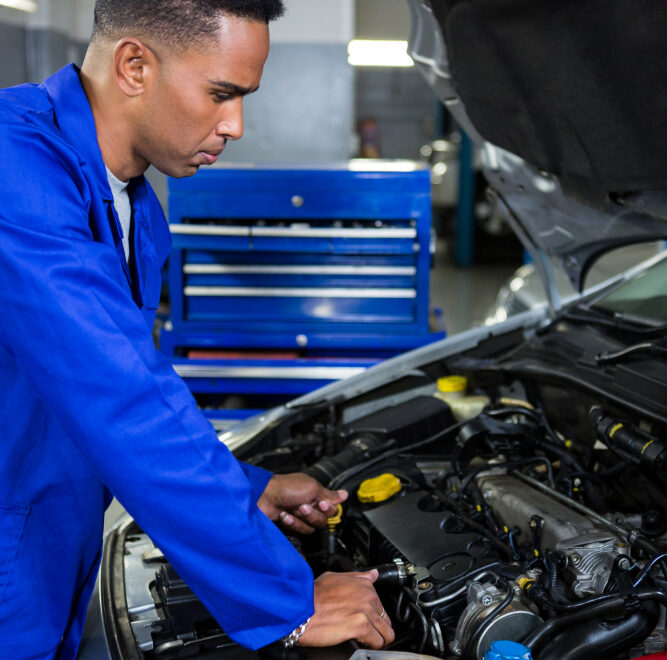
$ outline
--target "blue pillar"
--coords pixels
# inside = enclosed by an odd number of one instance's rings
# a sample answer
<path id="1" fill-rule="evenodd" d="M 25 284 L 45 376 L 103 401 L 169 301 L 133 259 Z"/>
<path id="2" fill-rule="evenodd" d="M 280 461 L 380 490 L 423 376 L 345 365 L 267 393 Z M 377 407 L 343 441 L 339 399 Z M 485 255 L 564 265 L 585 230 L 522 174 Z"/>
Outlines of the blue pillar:
<path id="1" fill-rule="evenodd" d="M 465 133 L 461 131 L 459 178 L 459 195 L 456 215 L 454 255 L 456 264 L 465 267 L 472 265 L 474 244 L 474 209 L 475 187 L 474 154 L 473 143 Z"/>

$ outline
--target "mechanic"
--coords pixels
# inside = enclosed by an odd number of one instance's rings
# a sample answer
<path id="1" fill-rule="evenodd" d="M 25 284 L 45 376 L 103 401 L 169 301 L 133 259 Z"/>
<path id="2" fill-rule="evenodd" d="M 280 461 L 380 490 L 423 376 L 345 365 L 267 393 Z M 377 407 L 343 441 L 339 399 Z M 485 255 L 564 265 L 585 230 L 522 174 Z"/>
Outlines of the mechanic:
<path id="1" fill-rule="evenodd" d="M 328 491 L 304 474 L 277 476 L 235 460 L 199 411 L 188 389 L 153 345 L 152 328 L 160 290 L 160 270 L 170 249 L 169 229 L 156 197 L 142 175 L 150 164 L 172 177 L 193 175 L 201 165 L 213 163 L 228 141 L 242 137 L 242 97 L 258 88 L 269 46 L 268 23 L 283 12 L 281 0 L 98 0 L 93 35 L 81 71 L 71 64 L 40 84 L 0 90 L 0 384 L 0 658 L 75 658 L 99 562 L 104 512 L 114 494 L 151 537 L 228 634 L 242 645 L 255 649 L 284 637 L 308 646 L 328 646 L 353 638 L 374 649 L 393 641 L 393 630 L 373 586 L 377 572 L 326 574 L 314 581 L 310 569 L 276 525 L 304 533 L 324 524 L 347 493 Z"/>

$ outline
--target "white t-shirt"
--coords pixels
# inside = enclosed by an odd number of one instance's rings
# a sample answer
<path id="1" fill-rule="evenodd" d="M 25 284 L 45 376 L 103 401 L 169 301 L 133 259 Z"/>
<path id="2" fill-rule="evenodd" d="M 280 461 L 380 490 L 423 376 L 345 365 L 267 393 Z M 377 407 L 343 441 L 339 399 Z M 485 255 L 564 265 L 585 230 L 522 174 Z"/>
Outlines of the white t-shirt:
<path id="1" fill-rule="evenodd" d="M 123 233 L 123 237 L 122 241 L 126 259 L 129 264 L 130 254 L 131 209 L 131 205 L 127 188 L 129 181 L 125 182 L 120 180 L 105 166 L 110 187 L 113 195 L 114 205 L 120 221 Z"/>

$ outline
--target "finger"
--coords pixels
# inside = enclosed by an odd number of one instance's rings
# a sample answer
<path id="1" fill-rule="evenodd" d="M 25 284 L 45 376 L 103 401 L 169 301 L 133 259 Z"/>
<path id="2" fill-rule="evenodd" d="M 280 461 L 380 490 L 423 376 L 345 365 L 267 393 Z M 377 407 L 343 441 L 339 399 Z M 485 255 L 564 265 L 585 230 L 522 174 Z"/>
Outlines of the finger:
<path id="1" fill-rule="evenodd" d="M 377 569 L 370 569 L 372 570 L 355 573 L 354 575 L 368 580 L 373 583 L 378 579 L 378 573 Z"/>
<path id="2" fill-rule="evenodd" d="M 296 518 L 294 523 L 290 529 L 295 532 L 301 534 L 307 535 L 312 534 L 315 530 L 315 528 L 311 526 L 307 523 L 297 518 Z"/>
<path id="3" fill-rule="evenodd" d="M 348 492 L 344 490 L 332 491 L 326 489 L 322 489 L 318 496 L 319 501 L 318 504 L 319 509 L 324 512 L 329 516 L 334 515 L 337 511 L 337 505 L 347 500 L 348 496 Z"/>
<path id="4" fill-rule="evenodd" d="M 393 642 L 395 638 L 395 635 L 391 621 L 384 608 L 380 613 L 374 610 L 369 619 L 376 630 L 382 637 L 384 641 L 383 647 Z"/>
<path id="5" fill-rule="evenodd" d="M 365 633 L 357 638 L 358 641 L 365 646 L 372 649 L 382 649 L 385 645 L 385 639 L 381 633 L 369 622 L 369 624 Z"/>
<path id="6" fill-rule="evenodd" d="M 308 504 L 303 504 L 299 506 L 297 517 L 313 527 L 322 527 L 325 525 L 327 518 L 324 514 Z"/>
<path id="7" fill-rule="evenodd" d="M 281 522 L 285 528 L 291 531 L 302 534 L 310 534 L 315 531 L 313 527 L 296 517 L 284 511 L 282 511 L 279 516 Z"/>

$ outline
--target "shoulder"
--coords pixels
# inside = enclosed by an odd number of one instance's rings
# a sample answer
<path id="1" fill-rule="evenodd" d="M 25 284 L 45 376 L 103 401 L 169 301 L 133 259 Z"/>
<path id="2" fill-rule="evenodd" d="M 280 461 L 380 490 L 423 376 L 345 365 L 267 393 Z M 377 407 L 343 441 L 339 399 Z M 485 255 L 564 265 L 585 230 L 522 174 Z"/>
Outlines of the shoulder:
<path id="1" fill-rule="evenodd" d="M 52 106 L 43 85 L 22 85 L 17 87 L 0 90 L 0 147 L 2 154 L 0 161 L 0 220 L 11 223 L 20 221 L 39 231 L 54 229 L 58 224 L 77 223 L 77 233 L 90 199 L 89 187 L 82 170 L 83 164 L 78 154 L 60 133 Z M 74 214 L 78 218 L 66 221 L 66 213 Z"/>
<path id="2" fill-rule="evenodd" d="M 0 164 L 4 163 L 5 167 L 15 164 L 13 150 L 17 148 L 24 150 L 42 152 L 46 144 L 55 157 L 64 162 L 69 159 L 76 163 L 79 159 L 73 147 L 62 135 L 55 114 L 53 105 L 44 85 L 24 84 L 15 87 L 0 89 L 0 143 L 3 149 L 3 159 L 0 159 Z M 29 138 L 30 144 L 25 143 Z"/>
<path id="3" fill-rule="evenodd" d="M 44 85 L 30 84 L 24 84 L 16 86 L 0 89 L 0 117 L 5 118 L 41 114 L 49 117 L 53 120 L 53 109 Z"/>

